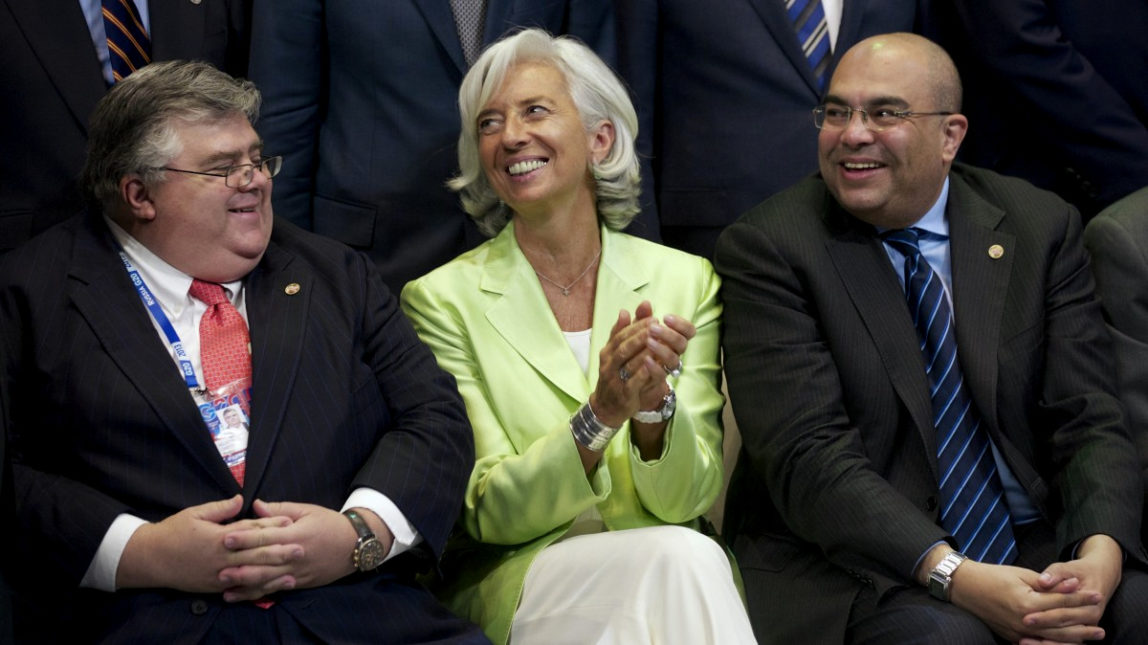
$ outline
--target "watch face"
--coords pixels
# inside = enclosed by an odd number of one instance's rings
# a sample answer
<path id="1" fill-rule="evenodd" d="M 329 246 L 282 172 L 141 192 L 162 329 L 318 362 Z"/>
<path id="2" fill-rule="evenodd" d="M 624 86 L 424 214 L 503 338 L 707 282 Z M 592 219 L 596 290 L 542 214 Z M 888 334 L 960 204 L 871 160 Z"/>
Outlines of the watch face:
<path id="1" fill-rule="evenodd" d="M 356 548 L 354 554 L 355 565 L 361 571 L 370 571 L 376 569 L 383 563 L 384 555 L 384 550 L 382 544 L 376 538 L 372 537 L 359 543 Z"/>
<path id="2" fill-rule="evenodd" d="M 946 593 L 947 591 L 948 581 L 945 579 L 939 578 L 937 573 L 934 572 L 930 574 L 928 586 L 928 590 L 931 596 L 939 600 L 946 601 L 947 597 Z"/>

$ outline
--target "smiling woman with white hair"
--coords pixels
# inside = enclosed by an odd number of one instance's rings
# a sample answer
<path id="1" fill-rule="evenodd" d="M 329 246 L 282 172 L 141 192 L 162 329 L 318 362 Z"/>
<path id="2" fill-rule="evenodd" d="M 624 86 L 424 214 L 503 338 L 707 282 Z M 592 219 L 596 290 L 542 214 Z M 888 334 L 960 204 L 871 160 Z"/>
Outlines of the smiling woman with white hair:
<path id="1" fill-rule="evenodd" d="M 455 376 L 475 432 L 477 461 L 469 481 L 459 534 L 445 561 L 442 596 L 453 609 L 479 623 L 495 643 L 748 643 L 753 637 L 724 550 L 697 531 L 722 486 L 719 281 L 708 261 L 620 233 L 637 211 L 638 164 L 634 148 L 636 117 L 624 87 L 606 65 L 578 41 L 528 29 L 492 45 L 473 66 L 461 86 L 460 174 L 452 183 L 467 210 L 493 239 L 405 287 L 402 301 L 420 336 L 434 351 L 441 366 Z"/>

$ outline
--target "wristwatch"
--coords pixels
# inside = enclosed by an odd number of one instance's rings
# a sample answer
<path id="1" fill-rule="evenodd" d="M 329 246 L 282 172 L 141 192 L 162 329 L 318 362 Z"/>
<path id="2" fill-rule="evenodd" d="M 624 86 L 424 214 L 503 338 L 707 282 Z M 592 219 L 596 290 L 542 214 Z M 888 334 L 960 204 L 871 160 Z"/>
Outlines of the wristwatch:
<path id="1" fill-rule="evenodd" d="M 661 406 L 655 410 L 647 411 L 638 411 L 633 416 L 633 420 L 643 423 L 658 423 L 669 420 L 674 414 L 676 407 L 676 395 L 674 390 L 671 385 L 668 393 L 664 396 Z"/>
<path id="2" fill-rule="evenodd" d="M 365 521 L 356 511 L 348 509 L 343 514 L 348 518 L 358 535 L 358 540 L 352 553 L 352 560 L 356 568 L 362 572 L 372 571 L 380 566 L 383 562 L 385 553 L 383 544 L 378 540 Z"/>
<path id="3" fill-rule="evenodd" d="M 952 551 L 946 555 L 930 572 L 928 586 L 930 595 L 942 601 L 950 602 L 952 577 L 955 570 L 968 558 L 963 553 Z"/>

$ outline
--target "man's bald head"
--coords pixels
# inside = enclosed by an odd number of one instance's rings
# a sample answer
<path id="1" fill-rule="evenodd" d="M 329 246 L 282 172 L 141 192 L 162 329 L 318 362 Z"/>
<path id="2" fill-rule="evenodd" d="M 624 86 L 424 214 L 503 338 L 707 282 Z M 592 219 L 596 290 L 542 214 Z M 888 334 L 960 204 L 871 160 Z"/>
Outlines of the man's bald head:
<path id="1" fill-rule="evenodd" d="M 850 57 L 864 56 L 878 58 L 884 57 L 909 58 L 915 59 L 925 66 L 932 96 L 938 111 L 960 112 L 963 98 L 963 88 L 956 66 L 946 51 L 934 42 L 919 35 L 905 32 L 896 32 L 869 37 L 857 43 L 844 54 L 842 61 Z"/>

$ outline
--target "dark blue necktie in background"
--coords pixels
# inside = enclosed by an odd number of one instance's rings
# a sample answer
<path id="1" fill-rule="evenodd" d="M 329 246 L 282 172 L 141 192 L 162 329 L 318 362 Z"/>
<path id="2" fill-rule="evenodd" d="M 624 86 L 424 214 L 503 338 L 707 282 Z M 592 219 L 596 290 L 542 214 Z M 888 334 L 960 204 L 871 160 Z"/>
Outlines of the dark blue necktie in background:
<path id="1" fill-rule="evenodd" d="M 102 14 L 104 22 L 111 65 L 115 82 L 119 82 L 135 71 L 148 64 L 151 58 L 150 39 L 142 24 L 142 19 L 133 0 L 102 0 Z"/>
<path id="2" fill-rule="evenodd" d="M 993 563 L 1011 563 L 1017 554 L 1010 515 L 987 432 L 981 425 L 979 415 L 964 382 L 959 364 L 952 315 L 941 278 L 926 261 L 919 248 L 919 233 L 915 228 L 887 232 L 882 239 L 905 256 L 905 290 L 910 313 L 917 330 L 930 384 L 934 426 L 936 430 L 942 504 L 941 523 L 956 539 L 960 550 L 975 560 Z"/>

